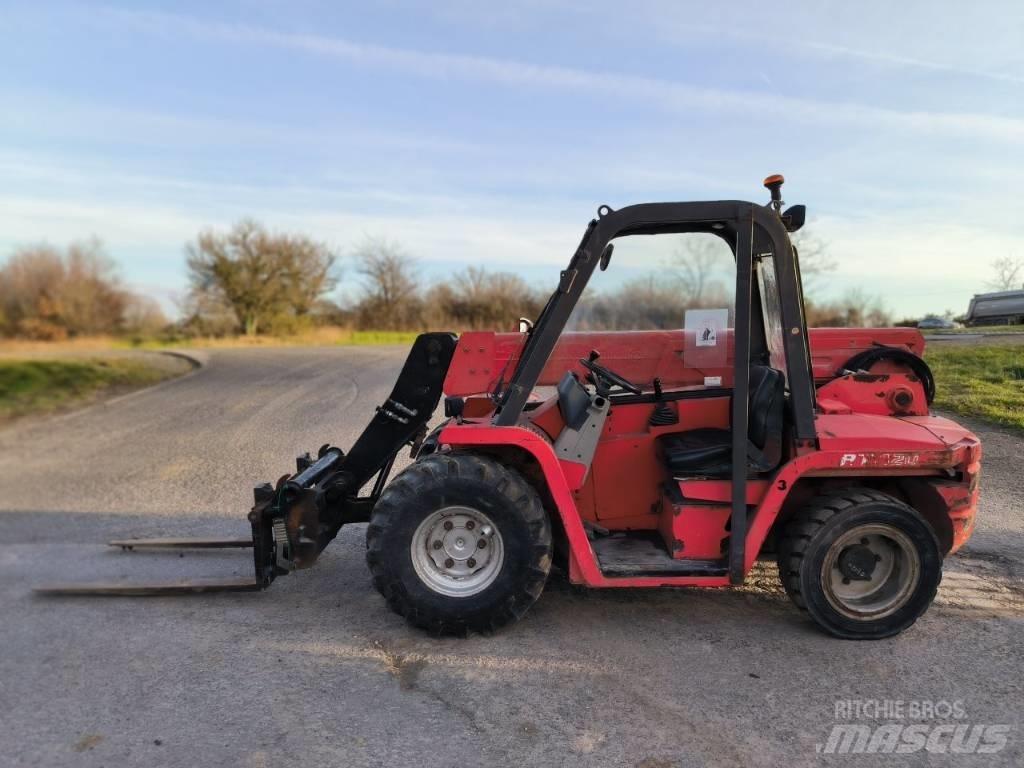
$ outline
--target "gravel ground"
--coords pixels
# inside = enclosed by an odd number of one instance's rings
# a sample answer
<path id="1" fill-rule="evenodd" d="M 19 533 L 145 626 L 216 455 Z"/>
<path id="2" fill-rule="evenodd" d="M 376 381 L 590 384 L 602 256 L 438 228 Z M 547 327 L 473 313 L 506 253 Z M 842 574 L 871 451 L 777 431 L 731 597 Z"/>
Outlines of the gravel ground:
<path id="1" fill-rule="evenodd" d="M 145 599 L 37 599 L 29 587 L 47 580 L 247 574 L 245 553 L 124 554 L 104 548 L 106 538 L 129 535 L 245 535 L 251 485 L 286 472 L 296 454 L 328 441 L 349 445 L 387 393 L 405 354 L 400 349 L 336 348 L 209 351 L 207 366 L 192 375 L 63 417 L 25 421 L 0 432 L 0 602 L 5 620 L 0 627 L 0 765 L 474 766 L 478 765 L 637 766 L 880 765 L 1021 765 L 1024 606 L 1024 536 L 1018 487 L 1022 438 L 974 424 L 986 447 L 984 490 L 978 530 L 964 553 L 950 560 L 936 605 L 916 626 L 896 639 L 874 643 L 840 642 L 821 634 L 782 597 L 770 568 L 736 591 L 577 591 L 556 576 L 524 621 L 492 637 L 435 640 L 411 629 L 389 612 L 369 581 L 363 558 L 363 525 L 345 529 L 314 568 L 280 580 L 265 594 Z M 836 703 L 852 699 L 961 702 L 965 717 L 955 723 L 1010 725 L 1008 744 L 996 755 L 820 756 L 836 719 Z"/>

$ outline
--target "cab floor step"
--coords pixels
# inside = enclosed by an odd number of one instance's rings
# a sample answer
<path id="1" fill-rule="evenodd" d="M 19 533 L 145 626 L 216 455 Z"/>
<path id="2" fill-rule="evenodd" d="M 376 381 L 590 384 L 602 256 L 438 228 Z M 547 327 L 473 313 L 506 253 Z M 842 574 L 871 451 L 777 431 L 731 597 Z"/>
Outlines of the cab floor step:
<path id="1" fill-rule="evenodd" d="M 649 535 L 633 533 L 597 538 L 592 543 L 602 573 L 607 576 L 724 576 L 728 574 L 728 567 L 725 560 L 690 560 L 673 558 L 657 534 Z"/>

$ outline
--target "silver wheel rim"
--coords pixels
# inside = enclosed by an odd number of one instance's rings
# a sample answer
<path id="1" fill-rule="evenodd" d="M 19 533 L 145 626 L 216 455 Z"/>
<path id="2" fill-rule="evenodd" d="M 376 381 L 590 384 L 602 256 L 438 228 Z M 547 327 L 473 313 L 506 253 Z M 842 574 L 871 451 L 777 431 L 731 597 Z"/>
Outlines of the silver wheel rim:
<path id="1" fill-rule="evenodd" d="M 452 597 L 466 597 L 480 593 L 495 581 L 503 563 L 504 555 L 502 538 L 497 528 L 489 518 L 477 509 L 463 506 L 450 506 L 436 511 L 423 520 L 414 533 L 411 544 L 411 560 L 417 575 L 433 592 Z"/>
<path id="2" fill-rule="evenodd" d="M 919 554 L 909 537 L 897 528 L 882 524 L 868 524 L 851 529 L 840 536 L 830 547 L 824 559 L 821 581 L 825 596 L 832 608 L 844 616 L 857 620 L 874 620 L 890 615 L 905 605 L 912 595 L 919 580 L 921 569 Z M 856 547 L 861 562 L 867 552 L 873 556 L 874 564 L 867 578 L 850 578 L 850 565 L 844 567 L 844 557 L 850 558 Z"/>

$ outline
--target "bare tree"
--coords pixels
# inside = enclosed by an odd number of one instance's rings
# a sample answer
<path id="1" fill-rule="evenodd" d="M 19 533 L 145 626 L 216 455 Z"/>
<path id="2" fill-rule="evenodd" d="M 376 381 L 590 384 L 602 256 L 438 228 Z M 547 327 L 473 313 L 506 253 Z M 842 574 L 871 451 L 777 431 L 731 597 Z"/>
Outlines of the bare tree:
<path id="1" fill-rule="evenodd" d="M 46 244 L 25 247 L 15 252 L 0 271 L 0 314 L 3 318 L 3 330 L 8 335 L 45 339 L 59 339 L 75 335 L 117 333 L 123 328 L 125 310 L 132 295 L 121 284 L 115 264 L 106 254 L 99 240 L 72 242 L 64 251 Z"/>
<path id="2" fill-rule="evenodd" d="M 282 316 L 294 318 L 308 314 L 318 299 L 333 288 L 336 282 L 332 272 L 337 258 L 327 246 L 300 235 L 270 233 L 254 220 L 242 220 L 228 234 L 205 230 L 186 250 L 193 296 L 197 306 L 225 304 L 230 307 L 247 335 L 256 335 L 263 326 Z"/>
<path id="3" fill-rule="evenodd" d="M 168 326 L 168 321 L 158 302 L 150 296 L 131 295 L 126 302 L 123 317 L 123 327 L 125 332 L 141 336 L 153 336 Z"/>
<path id="4" fill-rule="evenodd" d="M 717 301 L 725 291 L 721 280 L 716 278 L 716 273 L 725 268 L 735 271 L 733 258 L 725 243 L 715 236 L 688 236 L 673 255 L 670 262 L 675 272 L 686 305 L 692 307 L 705 306 L 711 292 Z"/>
<path id="5" fill-rule="evenodd" d="M 402 250 L 399 245 L 380 238 L 369 238 L 354 252 L 358 272 L 363 276 L 365 293 L 357 308 L 360 326 L 384 330 L 407 328 L 419 322 L 422 305 L 419 296 L 416 261 Z"/>
<path id="6" fill-rule="evenodd" d="M 836 262 L 830 254 L 827 242 L 813 235 L 801 231 L 794 234 L 792 238 L 793 245 L 797 251 L 800 268 L 801 276 L 805 284 L 809 284 L 816 278 L 827 273 L 833 272 L 836 268 Z"/>
<path id="7" fill-rule="evenodd" d="M 729 296 L 731 291 L 726 285 L 732 283 L 736 271 L 735 260 L 725 242 L 710 234 L 696 234 L 696 236 L 688 236 L 676 250 L 669 262 L 675 276 L 676 284 L 671 290 L 678 291 L 685 307 L 723 306 L 732 302 Z"/>
<path id="8" fill-rule="evenodd" d="M 519 317 L 534 318 L 539 312 L 543 303 L 543 297 L 519 276 L 508 272 L 488 272 L 480 267 L 471 266 L 448 281 L 433 286 L 426 295 L 426 318 L 429 325 L 459 330 L 474 329 L 513 330 Z"/>
<path id="9" fill-rule="evenodd" d="M 834 327 L 880 327 L 892 325 L 892 315 L 879 296 L 873 295 L 858 287 L 848 290 L 840 299 L 826 302 L 806 301 L 806 312 L 809 325 L 815 327 L 829 326 Z"/>
<path id="10" fill-rule="evenodd" d="M 991 288 L 998 291 L 1021 288 L 1024 281 L 1024 262 L 1013 257 L 1008 256 L 995 259 L 991 264 L 993 278 L 985 284 Z"/>

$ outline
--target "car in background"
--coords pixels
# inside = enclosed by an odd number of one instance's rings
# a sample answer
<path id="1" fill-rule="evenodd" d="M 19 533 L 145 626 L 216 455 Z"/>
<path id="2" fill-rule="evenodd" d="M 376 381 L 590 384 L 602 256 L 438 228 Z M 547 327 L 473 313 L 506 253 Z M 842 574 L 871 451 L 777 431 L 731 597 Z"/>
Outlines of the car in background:
<path id="1" fill-rule="evenodd" d="M 952 321 L 938 316 L 926 316 L 917 323 L 917 327 L 923 330 L 952 329 L 956 328 L 956 324 Z"/>

